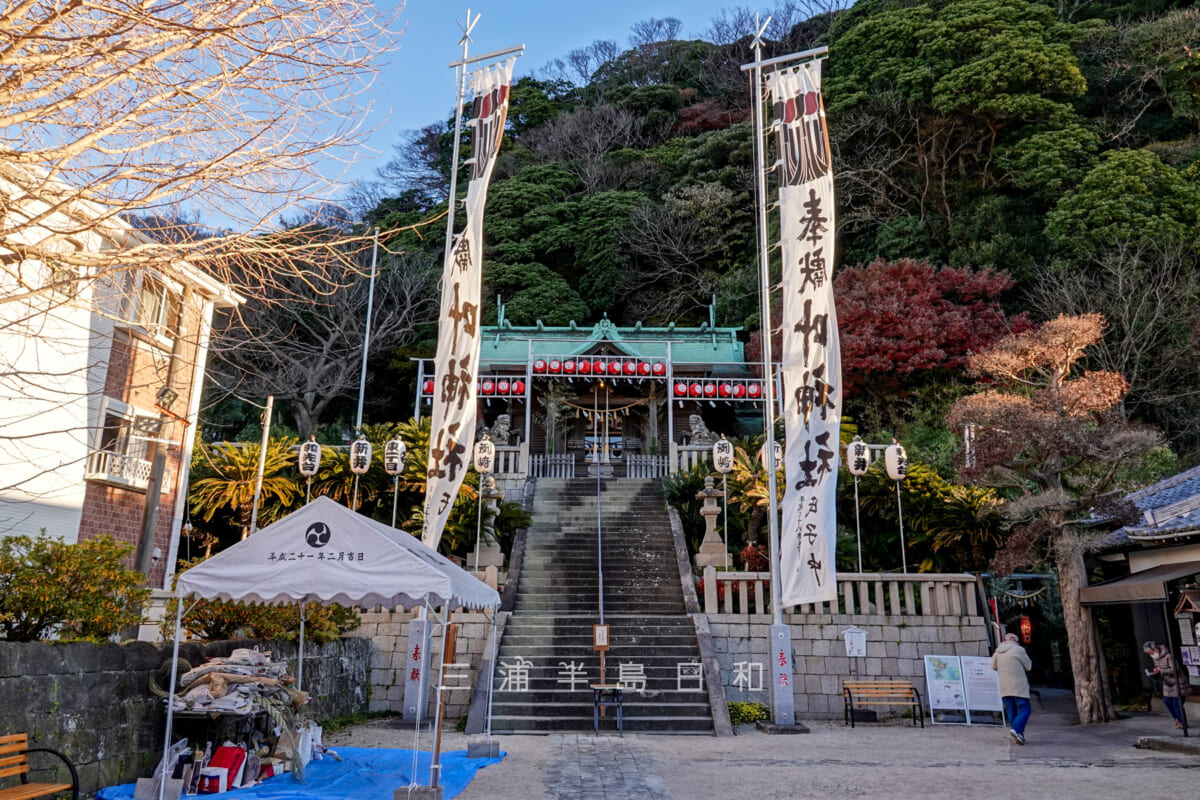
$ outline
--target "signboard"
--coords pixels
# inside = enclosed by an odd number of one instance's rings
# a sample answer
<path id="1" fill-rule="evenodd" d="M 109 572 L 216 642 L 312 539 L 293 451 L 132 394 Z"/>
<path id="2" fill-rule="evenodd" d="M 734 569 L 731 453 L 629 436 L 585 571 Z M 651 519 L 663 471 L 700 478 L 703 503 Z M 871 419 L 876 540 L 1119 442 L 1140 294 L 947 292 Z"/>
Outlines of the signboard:
<path id="1" fill-rule="evenodd" d="M 610 646 L 609 631 L 609 626 L 606 624 L 593 624 L 593 647 L 594 651 L 608 651 Z"/>
<path id="2" fill-rule="evenodd" d="M 926 674 L 926 682 L 927 696 L 932 722 L 936 724 L 968 724 L 966 695 L 960 658 L 955 656 L 925 655 L 924 659 Z"/>
<path id="3" fill-rule="evenodd" d="M 1005 726 L 1003 703 L 998 674 L 992 667 L 990 657 L 965 656 L 960 658 L 965 691 L 968 716 L 968 724 Z"/>
<path id="4" fill-rule="evenodd" d="M 866 657 L 867 653 L 867 638 L 866 631 L 856 627 L 852 627 L 842 632 L 842 635 L 844 640 L 847 657 Z"/>

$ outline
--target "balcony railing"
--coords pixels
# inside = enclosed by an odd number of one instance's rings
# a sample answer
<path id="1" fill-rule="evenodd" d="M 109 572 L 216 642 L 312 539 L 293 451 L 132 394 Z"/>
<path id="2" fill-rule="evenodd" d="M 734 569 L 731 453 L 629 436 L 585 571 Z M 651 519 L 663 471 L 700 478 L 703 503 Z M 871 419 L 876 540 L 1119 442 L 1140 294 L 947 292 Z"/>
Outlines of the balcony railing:
<path id="1" fill-rule="evenodd" d="M 108 451 L 92 451 L 88 457 L 85 480 L 92 480 L 144 491 L 148 488 L 152 463 L 143 459 Z"/>

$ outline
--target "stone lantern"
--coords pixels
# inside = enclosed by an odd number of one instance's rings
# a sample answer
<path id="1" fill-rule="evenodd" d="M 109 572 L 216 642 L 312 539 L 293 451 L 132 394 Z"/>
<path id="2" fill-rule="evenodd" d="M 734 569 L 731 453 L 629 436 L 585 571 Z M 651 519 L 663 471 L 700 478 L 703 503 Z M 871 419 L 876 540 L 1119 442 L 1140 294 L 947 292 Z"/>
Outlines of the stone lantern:
<path id="1" fill-rule="evenodd" d="M 715 488 L 712 476 L 707 476 L 705 480 L 704 489 L 697 493 L 696 498 L 704 501 L 700 511 L 705 523 L 705 535 L 694 561 L 697 568 L 702 569 L 707 566 L 722 567 L 727 563 L 726 548 L 716 530 L 716 518 L 722 511 L 716 500 L 725 496 L 724 492 Z"/>

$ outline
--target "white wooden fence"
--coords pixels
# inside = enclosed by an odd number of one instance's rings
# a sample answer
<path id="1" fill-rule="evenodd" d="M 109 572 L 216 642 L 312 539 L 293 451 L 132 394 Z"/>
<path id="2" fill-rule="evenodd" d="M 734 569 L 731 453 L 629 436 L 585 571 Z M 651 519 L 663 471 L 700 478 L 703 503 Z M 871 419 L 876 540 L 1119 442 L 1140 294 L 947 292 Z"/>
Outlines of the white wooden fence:
<path id="1" fill-rule="evenodd" d="M 838 573 L 839 600 L 784 609 L 784 613 L 822 614 L 918 616 L 979 616 L 975 578 L 969 574 L 877 573 Z M 703 571 L 703 607 L 707 614 L 769 614 L 769 573 L 751 572 L 720 572 L 710 566 Z"/>

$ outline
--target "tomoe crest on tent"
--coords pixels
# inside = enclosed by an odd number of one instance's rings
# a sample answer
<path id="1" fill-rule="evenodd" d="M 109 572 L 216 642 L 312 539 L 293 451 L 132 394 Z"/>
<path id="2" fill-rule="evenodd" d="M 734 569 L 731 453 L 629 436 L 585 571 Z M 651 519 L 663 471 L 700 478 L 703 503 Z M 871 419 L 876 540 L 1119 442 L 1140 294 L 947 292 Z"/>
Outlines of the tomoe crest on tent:
<path id="1" fill-rule="evenodd" d="M 330 541 L 331 535 L 331 530 L 326 523 L 317 521 L 311 524 L 307 529 L 305 533 L 306 542 L 313 548 L 320 548 L 325 546 Z"/>

